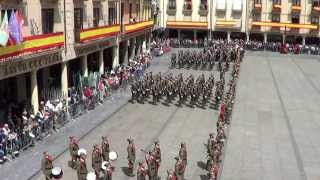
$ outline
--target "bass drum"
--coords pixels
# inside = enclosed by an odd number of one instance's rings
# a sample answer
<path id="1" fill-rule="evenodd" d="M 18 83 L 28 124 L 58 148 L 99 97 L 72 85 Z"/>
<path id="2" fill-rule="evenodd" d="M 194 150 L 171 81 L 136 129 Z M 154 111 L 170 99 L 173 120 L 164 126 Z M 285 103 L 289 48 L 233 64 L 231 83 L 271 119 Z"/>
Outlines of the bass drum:
<path id="1" fill-rule="evenodd" d="M 63 174 L 63 172 L 61 168 L 59 167 L 54 167 L 51 172 L 52 178 L 54 180 L 58 180 L 62 178 Z"/>
<path id="2" fill-rule="evenodd" d="M 118 156 L 117 152 L 113 151 L 110 151 L 109 154 L 109 158 L 112 162 L 113 161 L 117 160 Z"/>

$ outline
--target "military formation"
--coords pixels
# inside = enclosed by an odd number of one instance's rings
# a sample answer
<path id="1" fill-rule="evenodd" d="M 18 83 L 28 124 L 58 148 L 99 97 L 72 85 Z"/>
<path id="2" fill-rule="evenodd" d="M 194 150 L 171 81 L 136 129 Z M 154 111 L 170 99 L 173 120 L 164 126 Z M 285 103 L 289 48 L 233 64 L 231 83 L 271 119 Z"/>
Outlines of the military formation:
<path id="1" fill-rule="evenodd" d="M 181 104 L 188 101 L 192 104 L 197 104 L 207 102 L 213 99 L 218 107 L 219 112 L 218 119 L 216 123 L 216 133 L 210 133 L 207 141 L 205 144 L 205 153 L 207 154 L 206 165 L 207 175 L 209 180 L 217 180 L 227 138 L 226 131 L 230 122 L 235 96 L 236 85 L 243 56 L 242 46 L 238 45 L 235 49 L 235 59 L 232 63 L 231 77 L 226 84 L 225 76 L 227 65 L 225 61 L 220 71 L 219 81 L 215 82 L 215 78 L 212 73 L 207 79 L 203 74 L 196 78 L 192 75 L 185 77 L 181 74 L 174 76 L 171 74 L 164 75 L 160 73 L 155 75 L 151 72 L 145 75 L 144 79 L 133 83 L 131 89 L 133 101 L 144 101 L 151 96 L 154 104 L 165 98 L 167 102 L 173 102 L 178 96 L 178 102 Z M 101 137 L 101 145 L 94 144 L 91 155 L 92 159 L 91 166 L 94 171 L 89 173 L 87 159 L 87 151 L 79 147 L 78 140 L 74 137 L 69 137 L 69 144 L 70 160 L 67 164 L 76 171 L 78 180 L 96 179 L 111 180 L 115 169 L 111 162 L 117 160 L 117 154 L 110 150 L 110 145 L 107 137 Z M 137 149 L 132 138 L 127 138 L 128 143 L 126 148 L 127 154 L 127 162 L 128 162 L 126 175 L 137 178 L 137 180 L 160 180 L 159 170 L 162 162 L 162 153 L 159 141 L 155 141 L 151 150 L 140 149 L 144 154 L 144 159 L 137 161 Z M 188 162 L 187 143 L 181 142 L 179 151 L 174 159 L 176 160 L 172 169 L 168 169 L 166 179 L 169 180 L 183 180 Z M 53 158 L 45 151 L 42 161 L 42 171 L 47 180 L 62 177 L 62 171 L 57 171 L 61 173 L 54 173 Z M 213 93 L 214 87 L 216 91 L 213 98 Z"/>
<path id="2" fill-rule="evenodd" d="M 178 69 L 185 68 L 189 69 L 191 68 L 195 69 L 208 70 L 213 70 L 217 63 L 217 68 L 220 72 L 223 68 L 224 62 L 227 69 L 228 69 L 230 64 L 236 60 L 236 54 L 239 47 L 244 45 L 242 41 L 236 41 L 228 43 L 223 41 L 217 41 L 209 47 L 205 48 L 202 50 L 181 50 L 177 52 L 179 54 L 173 53 L 171 57 L 171 68 L 180 68 Z"/>

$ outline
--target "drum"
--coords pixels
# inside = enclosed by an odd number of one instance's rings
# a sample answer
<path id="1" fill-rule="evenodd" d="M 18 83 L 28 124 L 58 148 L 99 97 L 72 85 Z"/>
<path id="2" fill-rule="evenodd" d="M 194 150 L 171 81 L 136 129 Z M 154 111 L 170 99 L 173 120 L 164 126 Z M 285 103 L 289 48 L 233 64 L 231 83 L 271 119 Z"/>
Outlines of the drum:
<path id="1" fill-rule="evenodd" d="M 82 155 L 80 154 L 87 155 L 87 151 L 85 149 L 81 148 L 78 150 L 78 156 Z"/>
<path id="2" fill-rule="evenodd" d="M 109 154 L 109 158 L 112 162 L 113 161 L 117 160 L 118 156 L 117 152 L 113 151 L 110 151 Z"/>
<path id="3" fill-rule="evenodd" d="M 101 165 L 101 169 L 104 170 L 106 170 L 109 162 L 107 161 L 103 161 Z"/>
<path id="4" fill-rule="evenodd" d="M 62 178 L 63 174 L 63 172 L 61 168 L 59 167 L 54 167 L 51 172 L 51 173 L 53 179 L 57 179 L 57 180 Z"/>
<path id="5" fill-rule="evenodd" d="M 87 175 L 86 179 L 89 180 L 96 180 L 96 176 L 94 172 L 89 172 Z"/>

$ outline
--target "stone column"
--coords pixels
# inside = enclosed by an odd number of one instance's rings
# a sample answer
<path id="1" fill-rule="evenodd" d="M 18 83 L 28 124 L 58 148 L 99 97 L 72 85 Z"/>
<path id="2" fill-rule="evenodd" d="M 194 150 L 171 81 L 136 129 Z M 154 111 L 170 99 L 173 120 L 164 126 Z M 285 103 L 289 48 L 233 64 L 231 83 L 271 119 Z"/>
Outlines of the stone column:
<path id="1" fill-rule="evenodd" d="M 137 44 L 136 38 L 132 38 L 132 42 L 130 46 L 131 48 L 131 54 L 130 58 L 131 60 L 135 57 L 136 53 L 135 55 L 136 44 Z"/>
<path id="2" fill-rule="evenodd" d="M 285 34 L 281 35 L 284 36 L 282 38 L 283 42 L 281 43 L 285 44 L 286 42 L 286 35 Z"/>
<path id="3" fill-rule="evenodd" d="M 141 37 L 136 37 L 136 42 L 137 54 L 135 55 L 139 55 L 141 52 Z"/>
<path id="4" fill-rule="evenodd" d="M 302 44 L 304 47 L 305 43 L 305 38 L 307 37 L 303 36 L 302 39 Z"/>
<path id="5" fill-rule="evenodd" d="M 99 72 L 100 74 L 104 74 L 104 52 L 103 54 L 104 50 L 100 50 L 99 53 Z"/>
<path id="6" fill-rule="evenodd" d="M 17 75 L 16 78 L 17 95 L 17 97 L 19 101 L 23 101 L 27 100 L 27 96 L 26 91 L 27 93 L 26 86 L 26 78 L 25 74 L 21 74 L 23 75 Z"/>
<path id="7" fill-rule="evenodd" d="M 39 108 L 39 99 L 38 94 L 37 77 L 37 70 L 32 70 L 30 74 L 31 86 L 30 84 L 31 90 L 31 105 L 33 106 L 34 114 L 36 114 L 38 112 Z"/>
<path id="8" fill-rule="evenodd" d="M 147 35 L 147 50 L 150 50 L 151 44 L 151 35 L 150 31 Z"/>
<path id="9" fill-rule="evenodd" d="M 246 42 L 249 42 L 250 40 L 250 38 L 249 33 L 246 33 Z"/>
<path id="10" fill-rule="evenodd" d="M 128 49 L 129 45 L 129 40 L 125 40 L 124 43 L 124 52 L 123 50 L 124 54 L 123 59 L 124 57 L 123 62 L 123 64 L 128 64 L 128 57 L 129 59 L 128 55 L 129 47 Z"/>
<path id="11" fill-rule="evenodd" d="M 197 30 L 195 30 L 193 31 L 194 35 L 192 36 L 194 36 L 194 40 L 197 40 Z"/>
<path id="12" fill-rule="evenodd" d="M 113 50 L 112 55 L 112 60 L 113 62 L 112 65 L 113 63 L 112 67 L 114 68 L 119 65 L 119 45 L 117 42 L 117 45 L 113 46 L 112 49 Z"/>
<path id="13" fill-rule="evenodd" d="M 264 33 L 264 42 L 266 45 L 267 41 L 267 33 Z"/>
<path id="14" fill-rule="evenodd" d="M 88 67 L 87 62 L 88 64 L 87 60 L 88 62 L 87 57 L 87 55 L 85 55 L 81 57 L 81 63 L 82 75 L 86 77 L 88 76 Z"/>
<path id="15" fill-rule="evenodd" d="M 229 30 L 227 33 L 227 40 L 229 43 L 231 39 L 230 35 L 231 37 L 231 32 Z"/>
<path id="16" fill-rule="evenodd" d="M 63 98 L 67 98 L 68 96 L 68 66 L 67 62 L 62 62 L 61 65 L 61 91 Z"/>
<path id="17" fill-rule="evenodd" d="M 178 39 L 179 43 L 181 39 L 181 31 L 182 30 L 178 29 Z"/>

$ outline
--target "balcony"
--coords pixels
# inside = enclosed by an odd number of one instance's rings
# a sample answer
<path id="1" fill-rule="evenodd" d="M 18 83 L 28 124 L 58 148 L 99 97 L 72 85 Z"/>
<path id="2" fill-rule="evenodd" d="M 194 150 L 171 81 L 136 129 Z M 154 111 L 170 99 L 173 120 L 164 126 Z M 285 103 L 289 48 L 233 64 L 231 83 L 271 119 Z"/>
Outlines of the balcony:
<path id="1" fill-rule="evenodd" d="M 183 10 L 183 14 L 186 16 L 191 16 L 192 14 L 192 1 L 190 0 L 186 0 L 184 3 Z"/>
<path id="2" fill-rule="evenodd" d="M 167 10 L 167 14 L 170 15 L 174 16 L 175 14 L 176 16 L 176 7 L 174 6 L 168 6 Z"/>
<path id="3" fill-rule="evenodd" d="M 199 15 L 202 16 L 207 16 L 208 13 L 207 4 L 201 4 L 199 8 Z"/>
<path id="4" fill-rule="evenodd" d="M 101 38 L 105 38 L 117 35 L 119 32 L 120 34 L 120 25 L 113 25 L 111 26 L 104 26 L 93 28 L 85 29 L 81 30 L 80 35 L 80 41 L 78 41 L 82 43 L 85 42 L 92 40 L 96 40 Z"/>
<path id="5" fill-rule="evenodd" d="M 132 24 L 126 24 L 124 28 L 125 29 L 125 33 L 127 34 L 130 33 L 134 33 L 136 32 L 145 30 L 145 29 L 153 27 L 154 23 L 152 20 L 151 21 L 147 21 L 139 22 Z"/>
<path id="6" fill-rule="evenodd" d="M 320 13 L 320 4 L 318 5 L 313 5 L 312 8 L 312 14 L 314 14 L 319 15 Z"/>
<path id="7" fill-rule="evenodd" d="M 58 49 L 62 47 L 64 43 L 64 36 L 62 32 L 58 32 L 60 33 L 45 34 L 39 35 L 34 36 L 24 37 L 24 41 L 21 44 L 3 47 L 0 47 L 0 62 L 3 61 L 10 60 L 8 59 L 12 58 L 25 55 L 34 54 L 41 52 L 49 51 L 54 49 Z"/>
<path id="8" fill-rule="evenodd" d="M 251 32 L 260 32 L 261 30 L 261 26 L 253 25 L 251 27 Z"/>
<path id="9" fill-rule="evenodd" d="M 290 28 L 289 32 L 288 30 L 285 30 L 291 34 L 299 34 L 300 30 L 299 28 Z"/>
<path id="10" fill-rule="evenodd" d="M 301 10 L 301 6 L 300 5 L 296 5 L 292 4 L 291 10 L 293 11 L 291 12 L 295 12 L 299 13 Z"/>
<path id="11" fill-rule="evenodd" d="M 260 3 L 254 3 L 254 9 L 252 9 L 256 12 L 261 12 L 262 8 L 262 4 Z"/>
<path id="12" fill-rule="evenodd" d="M 282 9 L 281 5 L 281 1 L 274 0 L 273 2 L 272 11 L 273 12 L 275 12 L 280 13 L 281 11 L 281 7 Z"/>

